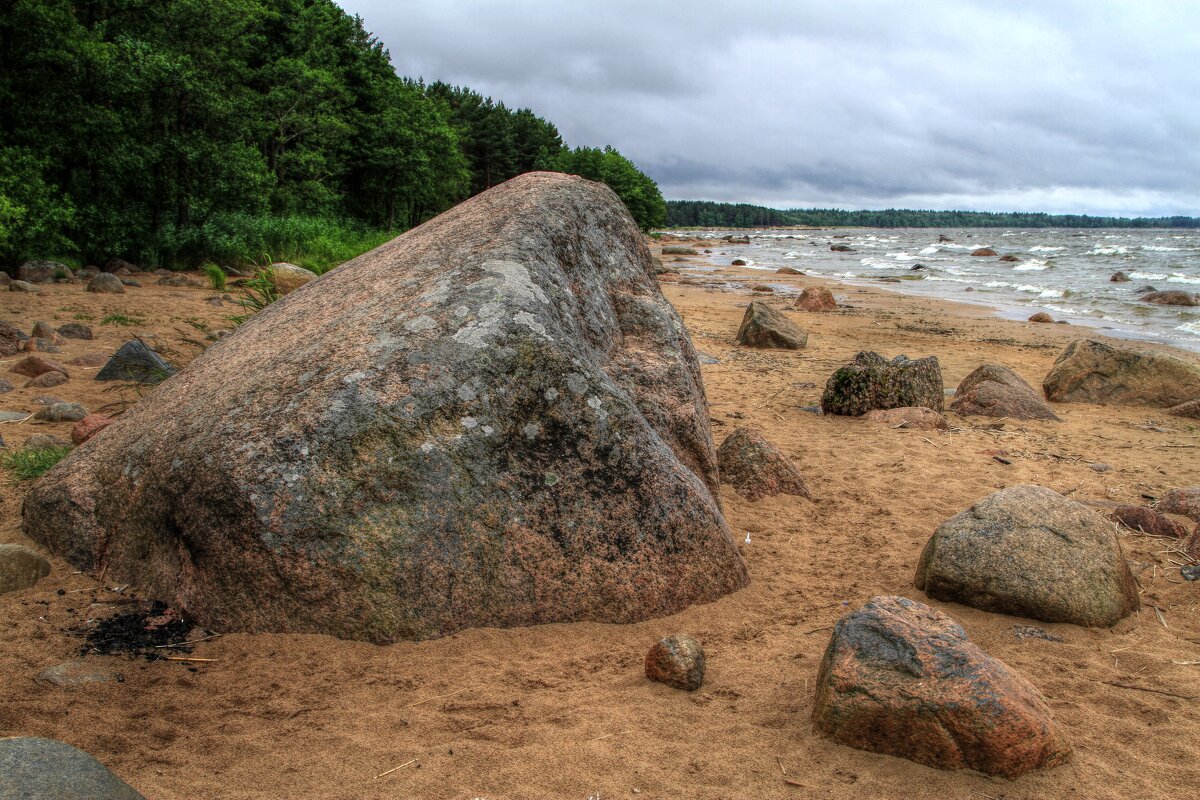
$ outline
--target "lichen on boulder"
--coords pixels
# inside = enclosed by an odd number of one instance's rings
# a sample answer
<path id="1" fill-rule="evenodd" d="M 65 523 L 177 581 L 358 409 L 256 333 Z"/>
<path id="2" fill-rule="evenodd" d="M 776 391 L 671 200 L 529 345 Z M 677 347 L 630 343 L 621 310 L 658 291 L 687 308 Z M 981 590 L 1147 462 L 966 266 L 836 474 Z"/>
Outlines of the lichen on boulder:
<path id="1" fill-rule="evenodd" d="M 828 380 L 822 398 L 821 406 L 824 413 L 854 416 L 860 416 L 872 410 L 906 407 L 925 407 L 940 413 L 944 408 L 944 388 L 939 364 L 935 355 L 912 361 L 902 354 L 890 361 L 875 352 L 859 352 L 851 363 L 836 370 Z"/>

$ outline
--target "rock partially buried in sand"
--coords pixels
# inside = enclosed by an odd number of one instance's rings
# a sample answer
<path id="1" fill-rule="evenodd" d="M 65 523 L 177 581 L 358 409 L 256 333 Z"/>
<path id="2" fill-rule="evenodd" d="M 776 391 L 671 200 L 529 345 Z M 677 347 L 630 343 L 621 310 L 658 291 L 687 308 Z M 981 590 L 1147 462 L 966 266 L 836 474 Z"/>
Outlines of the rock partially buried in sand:
<path id="1" fill-rule="evenodd" d="M 822 398 L 821 406 L 824 413 L 857 416 L 872 410 L 908 407 L 926 407 L 938 412 L 944 409 L 944 386 L 937 358 L 933 356 L 915 360 L 900 355 L 890 361 L 875 352 L 859 352 L 853 362 L 836 370 L 828 380 Z"/>
<path id="2" fill-rule="evenodd" d="M 800 270 L 791 267 L 785 266 L 777 269 L 775 274 L 794 275 L 804 275 L 805 273 Z"/>
<path id="3" fill-rule="evenodd" d="M 67 688 L 76 688 L 90 684 L 114 682 L 121 679 L 120 673 L 111 667 L 98 663 L 96 658 L 77 659 L 57 664 L 42 670 L 35 679 L 39 684 L 47 684 Z"/>
<path id="4" fill-rule="evenodd" d="M 279 295 L 286 295 L 320 276 L 310 270 L 285 262 L 280 262 L 269 265 L 266 272 Z"/>
<path id="5" fill-rule="evenodd" d="M 836 625 L 818 675 L 812 721 L 819 733 L 849 746 L 900 757 L 940 769 L 971 769 L 1012 779 L 1033 770 L 1062 764 L 1070 757 L 1070 747 L 1056 725 L 1045 699 L 1025 678 L 969 641 L 964 629 L 950 617 L 923 604 L 899 597 L 875 597 L 865 606 L 842 617 Z"/>
<path id="6" fill-rule="evenodd" d="M 944 430 L 948 428 L 948 423 L 943 415 L 926 407 L 898 407 L 900 408 L 872 410 L 861 417 L 866 421 L 898 428 L 925 430 Z"/>
<path id="7" fill-rule="evenodd" d="M 50 564 L 44 557 L 32 550 L 16 544 L 0 544 L 0 594 L 31 587 L 50 573 Z"/>
<path id="8" fill-rule="evenodd" d="M 0 738 L 0 800 L 145 800 L 142 795 L 116 777 L 113 773 L 85 752 L 60 741 L 31 737 Z"/>
<path id="9" fill-rule="evenodd" d="M 793 306 L 798 309 L 812 312 L 831 311 L 837 310 L 838 306 L 832 294 L 826 287 L 806 287 Z"/>
<path id="10" fill-rule="evenodd" d="M 41 294 L 41 288 L 33 283 L 22 280 L 13 280 L 9 285 L 9 291 L 30 294 Z"/>
<path id="11" fill-rule="evenodd" d="M 530 173 L 489 190 L 266 307 L 40 478 L 24 502 L 25 531 L 79 568 L 96 571 L 188 612 L 199 624 L 221 631 L 313 632 L 376 642 L 432 638 L 477 625 L 501 627 L 582 620 L 635 622 L 714 600 L 749 583 L 746 570 L 719 507 L 717 466 L 699 368 L 687 331 L 652 276 L 649 250 L 621 201 L 607 186 L 560 174 Z"/>
<path id="12" fill-rule="evenodd" d="M 49 372 L 58 372 L 68 376 L 66 368 L 56 361 L 37 355 L 32 355 L 24 358 L 10 368 L 9 372 L 28 377 L 35 378 Z"/>
<path id="13" fill-rule="evenodd" d="M 157 384 L 176 373 L 176 369 L 138 338 L 125 342 L 94 377 L 98 381 L 121 381 L 148 384 Z"/>
<path id="14" fill-rule="evenodd" d="M 699 688 L 703 683 L 706 665 L 704 652 L 700 644 L 693 638 L 685 634 L 679 633 L 660 639 L 648 652 L 645 661 L 645 673 L 647 678 L 682 690 L 693 691 Z"/>
<path id="15" fill-rule="evenodd" d="M 1174 406 L 1168 409 L 1167 413 L 1173 416 L 1190 419 L 1200 419 L 1200 398 Z"/>
<path id="16" fill-rule="evenodd" d="M 88 326 L 78 323 L 68 323 L 58 328 L 57 332 L 63 337 L 72 339 L 83 340 L 91 340 L 95 338 L 92 329 Z"/>
<path id="17" fill-rule="evenodd" d="M 1024 616 L 1051 622 L 1069 622 L 1086 626 L 1109 627 L 1139 608 L 1137 588 L 1112 525 L 1097 512 L 1041 486 L 1019 485 L 996 492 L 940 525 L 922 553 L 914 585 L 933 599 L 958 602 L 984 610 Z"/>
<path id="18" fill-rule="evenodd" d="M 1194 521 L 1200 521 L 1200 486 L 1170 489 L 1157 505 L 1157 510 L 1162 513 L 1176 514 L 1188 517 Z"/>
<path id="19" fill-rule="evenodd" d="M 1037 312 L 1029 317 L 1028 321 L 1032 323 L 1046 323 L 1053 324 L 1054 322 L 1053 318 L 1046 312 Z"/>
<path id="20" fill-rule="evenodd" d="M 68 378 L 64 373 L 56 371 L 49 371 L 41 375 L 26 382 L 24 388 L 50 388 L 61 385 L 67 382 Z"/>
<path id="21" fill-rule="evenodd" d="M 116 275 L 111 273 L 101 273 L 92 278 L 86 287 L 86 291 L 93 293 L 99 293 L 122 294 L 126 292 L 126 289 L 120 278 Z"/>
<path id="22" fill-rule="evenodd" d="M 781 312 L 761 301 L 751 301 L 746 311 L 736 337 L 736 342 L 745 346 L 763 348 L 798 349 L 804 348 L 807 343 L 807 332 L 790 320 Z"/>
<path id="23" fill-rule="evenodd" d="M 727 437 L 718 450 L 719 467 L 721 481 L 731 486 L 742 496 L 752 501 L 779 494 L 810 497 L 802 477 L 792 461 L 777 447 L 766 440 L 757 429 L 743 427 L 737 429 Z"/>
<path id="24" fill-rule="evenodd" d="M 1200 369 L 1172 356 L 1148 355 L 1129 350 L 1115 348 L 1095 340 L 1076 340 L 1067 346 L 1043 381 L 1043 388 L 1047 399 L 1056 402 L 1076 402 L 1121 405 L 1174 406 L 1200 396 Z"/>
<path id="25" fill-rule="evenodd" d="M 959 414 L 1018 419 L 1038 419 L 1058 421 L 1058 417 L 1023 379 L 1010 369 L 1002 365 L 986 364 L 977 368 L 964 379 L 957 388 L 950 409 Z"/>
<path id="26" fill-rule="evenodd" d="M 1139 531 L 1150 535 L 1171 538 L 1182 538 L 1188 535 L 1188 529 L 1181 524 L 1152 509 L 1141 506 L 1129 505 L 1124 505 L 1112 510 L 1110 518 L 1132 530 Z"/>

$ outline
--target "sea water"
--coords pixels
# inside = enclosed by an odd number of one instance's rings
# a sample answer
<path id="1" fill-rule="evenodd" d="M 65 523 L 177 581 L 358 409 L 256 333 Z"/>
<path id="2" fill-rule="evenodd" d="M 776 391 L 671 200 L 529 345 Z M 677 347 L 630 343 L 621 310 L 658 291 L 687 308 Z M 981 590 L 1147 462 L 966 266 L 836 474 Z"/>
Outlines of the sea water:
<path id="1" fill-rule="evenodd" d="M 1111 336 L 1158 341 L 1200 352 L 1200 307 L 1159 306 L 1139 300 L 1139 291 L 1151 286 L 1158 290 L 1200 291 L 1200 230 L 1142 229 L 854 229 L 804 230 L 788 229 L 672 231 L 677 234 L 712 239 L 706 265 L 696 262 L 698 272 L 729 265 L 734 258 L 746 259 L 748 268 L 771 271 L 787 265 L 813 276 L 905 293 L 988 306 L 1006 318 L 1023 319 L 1041 310 L 1074 324 L 1093 327 Z M 732 244 L 721 239 L 730 234 L 751 239 L 749 244 Z M 985 247 L 996 251 L 999 256 L 972 256 L 971 252 Z M 1111 282 L 1110 277 L 1119 270 L 1131 279 L 1127 282 Z M 845 245 L 855 252 L 831 252 L 830 245 Z M 898 278 L 901 283 L 879 282 L 879 278 Z M 1016 256 L 1017 261 L 1000 261 L 1004 255 Z"/>

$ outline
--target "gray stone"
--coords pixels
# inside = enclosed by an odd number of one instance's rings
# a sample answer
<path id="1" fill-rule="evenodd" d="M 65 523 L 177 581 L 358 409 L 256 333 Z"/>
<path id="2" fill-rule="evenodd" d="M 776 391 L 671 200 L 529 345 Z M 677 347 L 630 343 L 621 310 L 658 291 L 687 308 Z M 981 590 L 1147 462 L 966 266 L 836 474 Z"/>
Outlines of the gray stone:
<path id="1" fill-rule="evenodd" d="M 940 413 L 944 408 L 945 391 L 939 364 L 935 355 L 913 361 L 904 356 L 898 356 L 890 361 L 875 352 L 859 352 L 853 362 L 836 370 L 827 381 L 821 404 L 824 413 L 854 416 L 860 416 L 872 410 L 908 407 L 924 407 Z"/>
<path id="2" fill-rule="evenodd" d="M 45 422 L 76 422 L 88 415 L 85 407 L 77 403 L 64 403 L 60 402 L 46 407 L 38 411 L 35 415 L 34 419 Z"/>
<path id="3" fill-rule="evenodd" d="M 90 280 L 87 286 L 87 291 L 93 293 L 102 293 L 121 294 L 126 292 L 125 287 L 121 280 L 117 275 L 110 273 L 101 273 Z"/>
<path id="4" fill-rule="evenodd" d="M 58 332 L 62 337 L 80 340 L 91 340 L 95 338 L 92 330 L 89 326 L 78 323 L 68 323 L 58 328 Z"/>
<path id="5" fill-rule="evenodd" d="M 986 364 L 971 372 L 956 389 L 950 409 L 961 415 L 974 415 L 1018 419 L 1039 419 L 1057 421 L 1058 417 L 1022 378 L 1009 368 L 1001 365 Z"/>
<path id="6" fill-rule="evenodd" d="M 30 416 L 30 412 L 16 411 L 0 411 L 0 422 L 20 421 L 26 419 Z"/>
<path id="7" fill-rule="evenodd" d="M 22 280 L 14 280 L 9 285 L 9 291 L 34 294 L 38 294 L 42 291 L 38 286 L 30 282 Z"/>
<path id="8" fill-rule="evenodd" d="M 7 393 L 13 391 L 15 388 L 14 384 L 6 378 L 0 377 L 0 394 Z"/>
<path id="9" fill-rule="evenodd" d="M 806 346 L 808 336 L 806 332 L 782 313 L 763 302 L 755 300 L 750 303 L 745 313 L 735 341 L 743 346 L 766 348 L 800 349 Z"/>
<path id="10" fill-rule="evenodd" d="M 35 434 L 28 438 L 24 446 L 26 450 L 33 450 L 70 447 L 70 443 L 62 438 L 48 434 Z"/>
<path id="11" fill-rule="evenodd" d="M 134 339 L 124 343 L 97 374 L 94 380 L 103 381 L 122 381 L 149 384 L 157 384 L 176 373 L 176 369 L 169 364 L 140 340 Z"/>
<path id="12" fill-rule="evenodd" d="M 0 544 L 0 594 L 30 587 L 49 574 L 50 566 L 48 560 L 36 552 L 20 545 L 10 544 Z"/>
<path id="13" fill-rule="evenodd" d="M 88 754 L 63 742 L 35 737 L 13 737 L 0 740 L 0 800 L 146 800 L 141 795 Z"/>
<path id="14" fill-rule="evenodd" d="M 21 281 L 32 283 L 45 283 L 53 281 L 57 275 L 62 273 L 71 274 L 69 269 L 66 265 L 56 262 L 45 260 L 29 260 L 19 266 L 17 278 Z"/>
<path id="15" fill-rule="evenodd" d="M 1024 616 L 1051 622 L 1068 622 L 1089 626 L 1110 626 L 1139 608 L 1137 588 L 1112 524 L 1094 510 L 1041 486 L 1019 485 L 998 491 L 940 525 L 924 549 L 916 572 L 915 585 L 933 599 L 957 602 L 990 611 Z"/>
<path id="16" fill-rule="evenodd" d="M 122 674 L 112 665 L 101 662 L 94 658 L 72 660 L 54 665 L 43 670 L 36 678 L 36 682 L 67 688 L 73 688 L 96 683 L 107 683 L 124 680 Z"/>

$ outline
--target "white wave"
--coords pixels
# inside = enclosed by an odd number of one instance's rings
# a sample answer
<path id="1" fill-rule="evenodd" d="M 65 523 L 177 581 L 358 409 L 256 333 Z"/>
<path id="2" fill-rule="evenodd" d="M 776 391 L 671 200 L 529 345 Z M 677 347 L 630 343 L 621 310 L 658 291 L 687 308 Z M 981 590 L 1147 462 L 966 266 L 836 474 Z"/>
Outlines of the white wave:
<path id="1" fill-rule="evenodd" d="M 1186 248 L 1164 246 L 1148 245 L 1142 245 L 1141 250 L 1160 252 L 1171 252 L 1184 250 Z"/>
<path id="2" fill-rule="evenodd" d="M 1047 269 L 1048 265 L 1046 261 L 1037 259 L 1030 259 L 1030 260 L 1013 268 L 1014 271 L 1039 271 Z"/>
<path id="3" fill-rule="evenodd" d="M 1129 273 L 1129 277 L 1144 280 L 1162 280 L 1170 277 L 1166 274 L 1146 272 L 1138 270 L 1136 270 Z"/>
<path id="4" fill-rule="evenodd" d="M 782 256 L 782 258 L 787 259 L 796 259 L 802 257 L 801 253 L 793 251 L 786 251 Z"/>
<path id="5" fill-rule="evenodd" d="M 895 269 L 896 265 L 892 263 L 879 258 L 869 257 L 861 259 L 862 265 L 875 269 Z"/>
<path id="6" fill-rule="evenodd" d="M 1064 306 L 1060 306 L 1048 303 L 1045 303 L 1041 306 L 1047 309 L 1062 314 L 1073 314 L 1077 315 L 1086 313 L 1087 312 L 1075 308 Z"/>
<path id="7" fill-rule="evenodd" d="M 1195 335 L 1200 336 L 1200 322 L 1188 322 L 1175 327 L 1176 330 L 1180 330 Z"/>
<path id="8" fill-rule="evenodd" d="M 899 252 L 895 253 L 888 253 L 885 255 L 898 261 L 907 261 L 916 260 L 918 257 L 905 252 Z"/>
<path id="9" fill-rule="evenodd" d="M 950 265 L 940 265 L 936 268 L 952 275 L 972 275 L 977 273 L 973 270 L 967 268 Z"/>
<path id="10" fill-rule="evenodd" d="M 1128 253 L 1125 247 L 1115 245 L 1104 247 L 1098 246 L 1088 253 L 1087 255 L 1120 255 Z"/>
<path id="11" fill-rule="evenodd" d="M 920 255 L 929 256 L 938 253 L 940 248 L 935 245 L 930 245 L 921 249 L 919 252 Z"/>
<path id="12" fill-rule="evenodd" d="M 923 279 L 927 281 L 940 282 L 953 282 L 963 284 L 972 284 L 976 282 L 969 279 L 941 276 L 933 274 L 927 274 Z"/>
<path id="13" fill-rule="evenodd" d="M 1188 276 L 1181 273 L 1173 273 L 1166 279 L 1167 282 L 1191 284 L 1200 284 L 1200 277 L 1196 276 Z"/>
<path id="14" fill-rule="evenodd" d="M 992 288 L 1017 288 L 1017 284 L 1004 281 L 997 281 L 990 281 L 984 284 L 985 287 Z"/>
<path id="15" fill-rule="evenodd" d="M 1030 252 L 1050 252 L 1065 249 L 1061 246 L 1036 245 L 1030 248 L 1029 247 Z"/>

